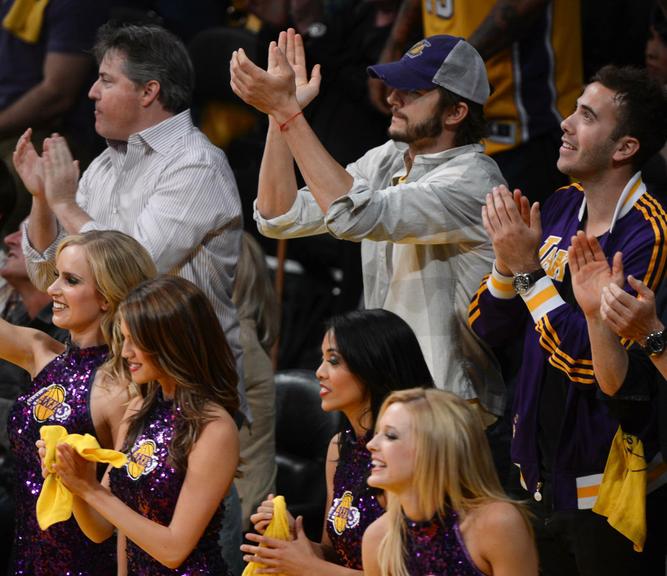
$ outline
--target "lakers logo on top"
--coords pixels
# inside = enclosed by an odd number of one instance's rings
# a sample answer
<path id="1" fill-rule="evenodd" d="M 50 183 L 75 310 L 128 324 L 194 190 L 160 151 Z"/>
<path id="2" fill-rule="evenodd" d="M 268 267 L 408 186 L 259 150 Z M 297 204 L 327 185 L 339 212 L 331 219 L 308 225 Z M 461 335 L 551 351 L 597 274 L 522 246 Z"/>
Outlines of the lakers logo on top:
<path id="1" fill-rule="evenodd" d="M 425 48 L 431 46 L 427 39 L 423 39 L 411 47 L 406 54 L 408 57 L 413 58 L 420 56 Z"/>
<path id="2" fill-rule="evenodd" d="M 71 413 L 71 406 L 65 402 L 66 395 L 66 391 L 64 387 L 58 384 L 53 384 L 38 391 L 28 400 L 28 404 L 32 406 L 33 418 L 38 422 L 44 422 L 48 420 L 55 420 L 63 423 Z"/>
<path id="3" fill-rule="evenodd" d="M 349 491 L 345 491 L 340 498 L 335 498 L 328 514 L 328 521 L 332 524 L 335 531 L 340 536 L 345 530 L 353 528 L 359 523 L 360 515 L 358 508 L 352 506 L 354 498 L 353 494 Z"/>
<path id="4" fill-rule="evenodd" d="M 157 459 L 153 457 L 156 449 L 156 444 L 153 440 L 147 439 L 140 442 L 136 445 L 128 459 L 126 467 L 129 477 L 135 480 L 139 479 L 142 475 L 146 475 L 154 470 L 158 463 Z"/>
<path id="5" fill-rule="evenodd" d="M 558 248 L 558 246 L 562 239 L 561 237 L 550 235 L 545 240 L 539 251 L 539 256 L 542 267 L 550 278 L 563 282 L 568 258 L 567 250 Z"/>

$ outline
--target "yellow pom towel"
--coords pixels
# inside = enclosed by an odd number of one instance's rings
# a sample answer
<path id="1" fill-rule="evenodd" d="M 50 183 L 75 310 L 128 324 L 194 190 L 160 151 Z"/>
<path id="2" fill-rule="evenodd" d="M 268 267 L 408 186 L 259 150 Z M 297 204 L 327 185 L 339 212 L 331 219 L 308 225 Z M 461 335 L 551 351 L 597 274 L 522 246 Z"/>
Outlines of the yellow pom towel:
<path id="1" fill-rule="evenodd" d="M 596 502 L 592 509 L 596 513 L 605 516 L 612 527 L 633 542 L 635 551 L 641 552 L 646 538 L 646 514 L 647 468 L 642 441 L 636 436 L 624 433 L 619 426 L 612 443 Z"/>
<path id="2" fill-rule="evenodd" d="M 126 455 L 114 450 L 102 449 L 95 437 L 88 434 L 68 434 L 66 429 L 61 426 L 41 426 L 40 435 L 46 446 L 46 452 L 44 463 L 46 468 L 50 469 L 52 464 L 57 461 L 57 455 L 56 448 L 58 444 L 66 443 L 72 446 L 84 459 L 94 462 L 108 463 L 117 468 L 123 466 L 127 459 Z M 67 520 L 72 516 L 73 495 L 63 484 L 59 477 L 54 473 L 49 473 L 45 479 L 36 506 L 36 513 L 39 526 L 43 530 L 58 522 Z"/>
<path id="3" fill-rule="evenodd" d="M 283 496 L 276 496 L 273 500 L 274 505 L 273 516 L 264 534 L 265 536 L 281 540 L 289 540 L 291 537 L 287 513 L 286 503 Z M 264 565 L 254 562 L 249 562 L 241 576 L 254 576 L 257 570 L 265 567 Z"/>
<path id="4" fill-rule="evenodd" d="M 41 33 L 44 17 L 44 12 L 49 0 L 16 0 L 3 20 L 3 27 L 15 36 L 24 41 L 31 44 L 37 43 Z"/>

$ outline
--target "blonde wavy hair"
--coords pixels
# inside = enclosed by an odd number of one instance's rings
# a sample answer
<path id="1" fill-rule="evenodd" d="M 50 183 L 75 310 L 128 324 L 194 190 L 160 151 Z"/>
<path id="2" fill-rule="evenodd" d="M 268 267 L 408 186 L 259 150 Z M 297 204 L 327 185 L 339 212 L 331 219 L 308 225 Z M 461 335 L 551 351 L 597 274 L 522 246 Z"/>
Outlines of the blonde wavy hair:
<path id="1" fill-rule="evenodd" d="M 116 312 L 120 304 L 132 289 L 140 283 L 157 275 L 156 267 L 150 255 L 140 243 L 130 236 L 116 230 L 102 230 L 67 236 L 58 245 L 56 257 L 67 247 L 76 246 L 82 247 L 96 283 L 96 288 L 108 303 L 108 309 L 103 313 L 100 325 L 104 340 L 110 350 L 109 358 L 103 367 L 111 377 L 124 379 L 123 359 L 121 355 L 122 339 L 116 317 Z"/>
<path id="2" fill-rule="evenodd" d="M 481 419 L 465 400 L 451 393 L 436 389 L 413 388 L 394 392 L 383 403 L 378 419 L 378 423 L 389 406 L 400 403 L 410 412 L 414 437 L 415 461 L 412 484 L 417 495 L 418 512 L 422 518 L 432 518 L 437 514 L 443 518 L 449 509 L 462 514 L 492 501 L 503 501 L 517 505 L 530 529 L 526 513 L 519 504 L 507 497 L 501 487 L 493 462 Z M 382 576 L 409 576 L 404 561 L 405 538 L 403 512 L 396 494 L 386 491 L 388 530 L 381 541 L 377 552 Z"/>

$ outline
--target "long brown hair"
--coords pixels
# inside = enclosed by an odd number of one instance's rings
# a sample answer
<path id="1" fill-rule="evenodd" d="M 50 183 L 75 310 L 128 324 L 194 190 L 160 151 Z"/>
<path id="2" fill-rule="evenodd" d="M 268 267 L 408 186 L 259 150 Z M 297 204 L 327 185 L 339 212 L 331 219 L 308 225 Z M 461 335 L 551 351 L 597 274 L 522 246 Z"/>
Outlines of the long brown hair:
<path id="1" fill-rule="evenodd" d="M 212 405 L 218 405 L 234 416 L 239 406 L 237 387 L 238 378 L 233 355 L 211 304 L 202 291 L 190 282 L 180 277 L 163 275 L 138 285 L 120 306 L 119 313 L 135 343 L 140 349 L 151 356 L 157 367 L 176 382 L 174 398 L 179 417 L 169 450 L 171 462 L 180 470 L 186 470 L 188 455 L 207 422 L 213 419 Z M 160 386 L 156 381 L 147 385 L 142 406 L 130 420 L 125 449 L 130 448 L 143 428 L 147 416 L 155 404 Z"/>

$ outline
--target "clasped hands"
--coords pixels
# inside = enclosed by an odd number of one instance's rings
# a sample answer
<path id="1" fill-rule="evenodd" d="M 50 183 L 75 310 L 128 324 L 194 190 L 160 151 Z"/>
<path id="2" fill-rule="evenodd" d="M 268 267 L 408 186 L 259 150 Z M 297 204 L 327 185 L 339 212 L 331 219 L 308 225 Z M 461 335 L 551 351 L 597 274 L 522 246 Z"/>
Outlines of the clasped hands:
<path id="1" fill-rule="evenodd" d="M 43 154 L 39 155 L 32 142 L 32 129 L 28 128 L 18 141 L 13 156 L 13 164 L 28 191 L 36 198 L 44 199 L 52 210 L 60 206 L 72 204 L 75 200 L 80 172 L 78 160 L 74 160 L 65 139 L 57 133 L 45 139 L 43 145 Z"/>
<path id="2" fill-rule="evenodd" d="M 654 293 L 640 280 L 631 275 L 626 276 L 628 284 L 638 294 L 634 296 L 624 290 L 624 276 L 622 252 L 615 253 L 611 267 L 595 236 L 588 236 L 580 230 L 572 239 L 568 254 L 573 289 L 576 300 L 589 321 L 602 321 L 618 336 L 644 344 L 647 335 L 665 328 L 657 316 Z"/>
<path id="3" fill-rule="evenodd" d="M 288 520 L 292 536 L 292 540 L 287 541 L 265 536 L 264 532 L 273 518 L 273 495 L 270 494 L 259 506 L 255 514 L 251 515 L 250 520 L 258 534 L 250 533 L 245 536 L 253 544 L 245 544 L 241 546 L 245 562 L 254 562 L 262 564 L 265 568 L 257 570 L 257 574 L 284 574 L 292 576 L 308 575 L 313 573 L 313 562 L 320 558 L 319 547 L 310 541 L 305 533 L 303 526 L 303 519 L 300 515 L 295 520 L 288 510 Z"/>
<path id="4" fill-rule="evenodd" d="M 44 441 L 40 439 L 36 443 L 42 471 L 42 475 L 45 479 L 49 473 L 55 473 L 60 479 L 67 489 L 75 495 L 82 496 L 88 491 L 98 486 L 96 471 L 96 464 L 81 457 L 71 445 L 64 443 L 59 444 L 56 448 L 57 454 L 57 459 L 48 470 L 45 464 L 46 452 L 46 445 Z"/>
<path id="5" fill-rule="evenodd" d="M 486 197 L 486 205 L 482 207 L 482 219 L 484 227 L 492 242 L 496 260 L 496 267 L 499 273 L 508 276 L 518 273 L 532 272 L 540 268 L 538 253 L 539 246 L 542 239 L 542 233 L 539 203 L 530 204 L 529 200 L 517 188 L 511 193 L 504 184 L 493 188 L 491 192 Z"/>
<path id="6" fill-rule="evenodd" d="M 302 37 L 291 28 L 280 33 L 278 42 L 270 42 L 268 53 L 268 64 L 266 72 L 254 64 L 242 49 L 233 52 L 230 64 L 231 88 L 243 101 L 260 111 L 270 115 L 280 124 L 297 114 L 311 102 L 318 95 L 321 79 L 320 66 L 315 64 L 309 79 L 305 61 L 305 52 Z"/>

